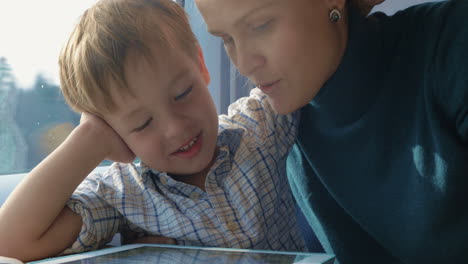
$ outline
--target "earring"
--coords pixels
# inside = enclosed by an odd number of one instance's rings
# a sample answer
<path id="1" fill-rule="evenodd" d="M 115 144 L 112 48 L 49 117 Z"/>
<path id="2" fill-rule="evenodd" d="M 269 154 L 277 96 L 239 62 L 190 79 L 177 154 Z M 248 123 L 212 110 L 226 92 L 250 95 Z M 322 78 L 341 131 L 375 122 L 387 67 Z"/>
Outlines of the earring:
<path id="1" fill-rule="evenodd" d="M 340 11 L 336 9 L 332 9 L 329 14 L 329 18 L 330 22 L 334 23 L 338 22 L 341 18 L 341 15 Z"/>

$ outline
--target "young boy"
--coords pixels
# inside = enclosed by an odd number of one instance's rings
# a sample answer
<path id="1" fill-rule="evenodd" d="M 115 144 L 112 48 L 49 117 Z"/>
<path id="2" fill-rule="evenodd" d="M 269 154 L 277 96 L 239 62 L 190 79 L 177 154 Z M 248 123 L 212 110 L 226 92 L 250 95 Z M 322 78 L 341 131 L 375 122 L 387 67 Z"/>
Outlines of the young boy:
<path id="1" fill-rule="evenodd" d="M 207 87 L 209 76 L 199 47 L 182 8 L 170 0 L 102 0 L 84 14 L 60 56 L 62 90 L 67 101 L 76 111 L 84 113 L 80 124 L 69 136 L 62 145 L 32 171 L 0 210 L 0 254 L 26 260 L 43 258 L 65 252 L 70 253 L 96 249 L 106 244 L 119 232 L 125 241 L 130 242 L 150 236 L 160 236 L 174 239 L 177 244 L 189 245 L 298 251 L 305 250 L 303 241 L 296 228 L 295 205 L 289 189 L 285 173 L 285 160 L 296 133 L 296 116 L 276 116 L 263 93 L 256 89 L 229 107 L 229 115 L 218 117 Z M 102 173 L 90 173 L 104 159 L 117 161 Z M 131 163 L 136 155 L 142 163 Z"/>

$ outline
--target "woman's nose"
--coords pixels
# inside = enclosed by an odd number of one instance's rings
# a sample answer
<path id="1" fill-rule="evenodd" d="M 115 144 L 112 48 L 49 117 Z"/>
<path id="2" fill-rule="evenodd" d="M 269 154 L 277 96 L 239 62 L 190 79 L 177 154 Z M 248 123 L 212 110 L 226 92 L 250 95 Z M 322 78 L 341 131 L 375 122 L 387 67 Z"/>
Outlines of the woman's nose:
<path id="1" fill-rule="evenodd" d="M 236 51 L 236 59 L 235 64 L 241 74 L 251 79 L 255 79 L 253 76 L 258 69 L 262 67 L 265 63 L 265 58 L 253 45 L 247 46 L 249 45 L 238 45 Z"/>

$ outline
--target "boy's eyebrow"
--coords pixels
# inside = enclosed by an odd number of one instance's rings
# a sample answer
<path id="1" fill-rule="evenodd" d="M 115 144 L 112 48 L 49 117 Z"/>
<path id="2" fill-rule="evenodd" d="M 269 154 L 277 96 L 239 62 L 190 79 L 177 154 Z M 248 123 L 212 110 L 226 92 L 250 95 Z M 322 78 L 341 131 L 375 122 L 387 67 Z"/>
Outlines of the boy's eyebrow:
<path id="1" fill-rule="evenodd" d="M 188 70 L 185 68 L 184 68 L 178 72 L 168 83 L 168 86 L 169 88 L 175 85 L 181 79 L 187 74 Z M 130 120 L 133 116 L 142 111 L 142 108 L 140 107 L 137 108 L 124 115 L 122 119 L 124 121 Z"/>
<path id="2" fill-rule="evenodd" d="M 173 79 L 169 82 L 169 87 L 173 86 L 181 79 L 187 74 L 188 70 L 189 69 L 184 68 L 180 70 L 178 74 L 175 75 Z"/>
<path id="3" fill-rule="evenodd" d="M 257 7 L 256 7 L 245 14 L 243 15 L 234 22 L 234 26 L 237 26 L 242 23 L 250 16 L 262 9 L 272 6 L 274 1 L 273 0 L 265 3 L 264 4 Z M 218 36 L 222 36 L 224 33 L 214 30 L 208 29 L 208 32 L 213 35 Z M 254 1 L 256 0 L 251 0 Z"/>
<path id="4" fill-rule="evenodd" d="M 137 113 L 142 111 L 143 110 L 139 107 L 140 108 L 137 108 L 133 110 L 127 114 L 125 114 L 125 116 L 121 119 L 125 121 L 126 121 L 130 120 L 133 116 L 137 114 Z"/>

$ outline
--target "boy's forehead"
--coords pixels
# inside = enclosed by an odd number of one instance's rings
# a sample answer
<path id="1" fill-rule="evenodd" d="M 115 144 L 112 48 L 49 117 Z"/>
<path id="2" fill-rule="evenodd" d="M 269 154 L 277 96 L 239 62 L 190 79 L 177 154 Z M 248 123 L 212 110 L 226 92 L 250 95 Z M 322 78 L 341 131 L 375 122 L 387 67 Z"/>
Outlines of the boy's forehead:
<path id="1" fill-rule="evenodd" d="M 129 54 L 124 67 L 125 82 L 126 88 L 121 90 L 127 91 L 121 94 L 119 90 L 114 88 L 114 97 L 119 101 L 127 101 L 128 99 L 143 98 L 145 93 L 156 92 L 163 90 L 169 90 L 183 80 L 192 73 L 197 65 L 192 57 L 183 52 L 177 52 L 169 50 L 162 52 L 160 49 L 157 53 L 153 52 L 145 55 L 137 53 Z"/>
<path id="2" fill-rule="evenodd" d="M 131 68 L 137 66 L 150 67 L 155 68 L 164 67 L 164 66 L 168 60 L 180 60 L 182 56 L 179 55 L 183 55 L 188 54 L 192 51 L 188 51 L 173 37 L 168 37 L 166 41 L 163 42 L 150 36 L 144 41 L 144 46 L 140 47 L 133 47 L 128 50 L 124 63 L 126 67 Z"/>
<path id="3" fill-rule="evenodd" d="M 172 49 L 167 47 L 161 47 L 153 45 L 149 47 L 148 52 L 143 52 L 136 50 L 130 51 L 125 61 L 124 72 L 127 85 L 142 80 L 146 80 L 140 77 L 151 77 L 157 80 L 163 80 L 171 77 L 175 72 L 179 72 L 181 68 L 187 68 L 187 64 L 191 62 L 187 60 L 184 52 L 174 52 L 177 48 Z"/>

